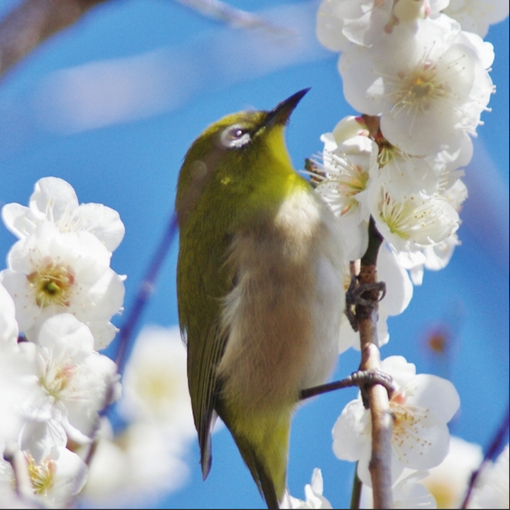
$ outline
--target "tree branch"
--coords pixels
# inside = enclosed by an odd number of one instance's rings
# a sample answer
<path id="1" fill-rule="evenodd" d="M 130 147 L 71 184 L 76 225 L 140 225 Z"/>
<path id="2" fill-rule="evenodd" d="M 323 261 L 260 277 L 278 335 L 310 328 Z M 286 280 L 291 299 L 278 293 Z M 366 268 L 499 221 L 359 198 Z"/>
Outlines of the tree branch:
<path id="1" fill-rule="evenodd" d="M 132 342 L 132 336 L 137 327 L 142 314 L 151 296 L 158 276 L 175 238 L 177 231 L 177 217 L 173 211 L 169 217 L 168 223 L 158 244 L 153 254 L 143 280 L 140 285 L 134 302 L 124 324 L 120 326 L 118 341 L 118 349 L 115 358 L 119 373 L 122 375 L 129 355 L 129 347 Z"/>
<path id="2" fill-rule="evenodd" d="M 460 508 L 465 509 L 467 508 L 473 491 L 482 472 L 490 461 L 495 461 L 498 454 L 504 446 L 507 436 L 509 428 L 509 410 L 507 406 L 507 409 L 500 425 L 496 431 L 484 456 L 484 458 L 477 470 L 472 473 L 466 494 L 463 502 Z"/>
<path id="3" fill-rule="evenodd" d="M 374 508 L 392 508 L 391 477 L 391 445 L 393 421 L 390 409 L 387 389 L 378 383 L 367 388 L 367 392 L 372 422 L 372 455 L 369 466 L 372 480 Z M 361 356 L 360 370 L 381 371 L 381 366 L 377 335 L 378 306 L 379 290 L 368 290 L 361 296 L 370 302 L 369 307 L 359 303 L 356 307 L 360 337 Z M 359 280 L 360 286 L 377 283 L 377 272 L 376 265 L 378 251 L 383 239 L 376 228 L 373 220 L 371 217 L 369 231 L 369 246 L 365 255 L 361 261 Z"/>
<path id="4" fill-rule="evenodd" d="M 25 0 L 5 16 L 0 22 L 0 77 L 4 76 L 6 72 L 35 48 L 54 34 L 73 24 L 85 14 L 92 7 L 108 0 Z"/>

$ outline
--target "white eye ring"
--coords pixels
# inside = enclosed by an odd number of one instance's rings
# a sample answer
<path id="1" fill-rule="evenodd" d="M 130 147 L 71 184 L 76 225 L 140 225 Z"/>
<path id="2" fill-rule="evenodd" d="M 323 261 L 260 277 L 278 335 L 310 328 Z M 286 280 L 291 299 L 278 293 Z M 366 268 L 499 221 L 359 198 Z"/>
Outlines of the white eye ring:
<path id="1" fill-rule="evenodd" d="M 247 131 L 242 125 L 238 124 L 233 125 L 228 127 L 221 133 L 221 138 L 220 138 L 222 145 L 226 148 L 232 148 L 236 149 L 248 144 L 251 140 L 250 134 Z"/>

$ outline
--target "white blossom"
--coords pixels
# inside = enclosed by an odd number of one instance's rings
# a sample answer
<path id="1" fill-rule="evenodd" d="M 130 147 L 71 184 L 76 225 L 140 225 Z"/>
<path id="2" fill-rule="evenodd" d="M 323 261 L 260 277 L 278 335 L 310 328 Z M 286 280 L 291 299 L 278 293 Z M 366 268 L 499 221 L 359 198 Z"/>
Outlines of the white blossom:
<path id="1" fill-rule="evenodd" d="M 120 506 L 138 504 L 145 504 L 163 494 L 180 488 L 188 477 L 189 469 L 183 458 L 189 448 L 189 441 L 175 441 L 175 435 L 149 421 L 142 420 L 131 424 L 114 438 L 103 436 L 99 440 L 96 452 L 90 466 L 89 481 L 83 492 L 84 497 L 99 505 Z"/>
<path id="2" fill-rule="evenodd" d="M 34 193 L 30 196 L 29 208 L 16 203 L 6 204 L 2 209 L 2 218 L 7 228 L 16 236 L 21 239 L 34 233 L 37 226 L 44 222 L 51 222 L 62 232 L 73 232 L 88 231 L 97 237 L 106 247 L 110 252 L 114 251 L 123 239 L 125 229 L 118 213 L 114 210 L 101 204 L 91 203 L 80 205 L 73 187 L 63 179 L 52 177 L 41 178 L 36 184 Z"/>
<path id="3" fill-rule="evenodd" d="M 131 468 L 122 441 L 116 441 L 111 425 L 107 418 L 103 418 L 96 439 L 96 444 L 94 454 L 90 463 L 87 481 L 82 493 L 83 497 L 94 502 L 96 507 L 97 503 L 105 504 L 104 508 L 110 507 L 116 496 L 122 493 L 126 486 L 129 486 L 129 477 Z"/>
<path id="4" fill-rule="evenodd" d="M 489 462 L 483 469 L 480 477 L 475 485 L 468 508 L 477 509 L 504 509 L 509 508 L 509 447 L 508 443 L 499 455 L 495 462 Z"/>
<path id="5" fill-rule="evenodd" d="M 422 247 L 413 251 L 401 251 L 397 253 L 397 257 L 400 264 L 410 272 L 411 278 L 414 285 L 421 285 L 423 278 L 424 268 L 436 271 L 444 268 L 449 262 L 453 254 L 455 247 L 461 244 L 455 231 L 454 232 L 443 240 L 437 243 Z M 457 179 L 452 186 L 440 194 L 456 211 L 460 211 L 462 203 L 467 197 L 467 189 L 461 180 Z"/>
<path id="6" fill-rule="evenodd" d="M 450 0 L 448 6 L 442 11 L 447 15 L 459 22 L 463 30 L 469 32 L 473 32 L 481 37 L 485 37 L 489 29 L 489 25 L 497 23 L 504 20 L 509 14 L 509 4 L 508 0 Z"/>
<path id="7" fill-rule="evenodd" d="M 381 115 L 381 130 L 385 138 L 404 152 L 414 155 L 432 155 L 447 147 L 453 153 L 462 145 L 467 133 L 474 133 L 479 122 L 481 113 L 487 106 L 493 87 L 487 71 L 493 60 L 492 46 L 474 34 L 461 32 L 459 24 L 442 14 L 436 19 L 418 19 L 415 24 L 401 24 L 396 26 L 391 33 L 382 35 L 377 44 L 372 47 L 351 46 L 340 56 L 339 69 L 343 79 L 345 98 L 357 110 L 370 115 Z"/>
<path id="8" fill-rule="evenodd" d="M 409 155 L 404 153 L 394 146 L 380 148 L 380 153 L 378 159 L 380 164 L 377 174 L 385 186 L 389 193 L 393 196 L 405 198 L 414 193 L 423 193 L 430 196 L 438 191 L 442 180 L 444 180 L 445 165 L 435 159 Z"/>
<path id="9" fill-rule="evenodd" d="M 355 260 L 361 257 L 366 250 L 368 243 L 368 224 L 370 213 L 368 206 L 367 189 L 370 172 L 377 164 L 377 145 L 371 139 L 364 135 L 357 135 L 343 140 L 342 136 L 348 131 L 341 121 L 332 133 L 325 134 L 321 138 L 325 145 L 322 158 L 324 162 L 317 174 L 312 174 L 318 183 L 316 190 L 330 206 L 337 217 L 340 229 L 344 236 L 346 259 Z M 355 120 L 349 124 L 360 125 Z"/>
<path id="10" fill-rule="evenodd" d="M 154 326 L 147 326 L 142 330 L 137 339 L 124 373 L 123 380 L 123 398 L 119 404 L 119 411 L 127 420 L 141 420 L 157 422 L 163 427 L 174 430 L 176 441 L 187 438 L 194 438 L 196 434 L 192 414 L 187 379 L 186 349 L 177 326 L 166 328 Z"/>
<path id="11" fill-rule="evenodd" d="M 370 46 L 383 30 L 385 25 L 390 21 L 393 0 L 378 1 L 374 0 L 363 1 L 355 0 L 322 0 L 317 15 L 317 38 L 327 48 L 334 51 L 342 51 L 348 48 L 351 42 L 366 46 Z"/>
<path id="12" fill-rule="evenodd" d="M 434 497 L 423 484 L 422 480 L 426 475 L 427 471 L 416 471 L 406 470 L 407 472 L 396 482 L 392 488 L 393 504 L 393 508 L 400 509 L 415 509 L 428 508 L 433 509 L 437 507 Z"/>
<path id="13" fill-rule="evenodd" d="M 323 496 L 323 480 L 321 470 L 317 468 L 315 468 L 312 475 L 311 484 L 305 485 L 305 501 L 293 497 L 286 491 L 281 507 L 285 509 L 332 509 L 331 503 Z"/>
<path id="14" fill-rule="evenodd" d="M 2 284 L 0 282 L 0 344 L 13 345 L 17 343 L 19 331 L 18 329 L 18 325 L 15 318 L 15 306 L 11 296 Z"/>
<path id="15" fill-rule="evenodd" d="M 393 485 L 391 490 L 392 494 L 393 504 L 392 508 L 401 509 L 417 509 L 426 508 L 433 509 L 437 508 L 436 502 L 434 497 L 423 483 L 423 479 L 427 476 L 428 472 L 423 470 L 417 471 L 406 468 L 400 477 Z M 364 484 L 362 488 L 361 504 L 361 508 L 373 508 L 373 493 L 371 488 Z"/>
<path id="16" fill-rule="evenodd" d="M 36 395 L 41 395 L 40 388 L 31 361 L 17 343 L 0 343 L 0 447 L 2 442 L 16 439 L 18 434 L 26 420 L 25 404 Z"/>
<path id="17" fill-rule="evenodd" d="M 334 150 L 337 146 L 349 139 L 358 136 L 369 136 L 369 129 L 363 117 L 359 116 L 346 116 L 338 122 L 332 132 L 334 144 L 330 150 Z M 329 138 L 327 134 L 325 136 Z"/>
<path id="18" fill-rule="evenodd" d="M 392 0 L 323 0 L 318 10 L 317 17 L 317 37 L 324 46 L 334 51 L 342 51 L 347 49 L 351 43 L 367 47 L 371 47 L 376 44 L 383 33 L 391 32 L 394 26 L 402 22 L 408 22 L 419 18 L 434 17 L 448 5 L 448 0 L 400 0 L 396 2 Z"/>
<path id="19" fill-rule="evenodd" d="M 52 223 L 41 223 L 31 235 L 18 241 L 10 250 L 7 259 L 9 267 L 0 274 L 0 279 L 13 298 L 16 306 L 16 318 L 20 328 L 28 339 L 36 338 L 39 327 L 46 318 L 59 313 L 70 313 L 89 326 L 95 336 L 95 349 L 105 348 L 116 334 L 116 328 L 109 322 L 112 316 L 120 311 L 124 296 L 124 277 L 117 275 L 109 266 L 111 254 L 97 238 L 88 232 L 77 232 L 61 233 Z"/>
<path id="20" fill-rule="evenodd" d="M 114 438 L 107 422 L 103 427 L 91 467 L 89 480 L 83 495 L 98 505 L 121 505 L 128 501 L 144 502 L 165 492 L 175 490 L 183 484 L 188 474 L 188 469 L 184 457 L 196 435 L 187 383 L 186 366 L 186 348 L 182 341 L 178 327 L 165 328 L 150 326 L 143 329 L 136 341 L 123 376 L 123 397 L 118 406 L 118 411 L 127 424 Z"/>
<path id="21" fill-rule="evenodd" d="M 41 420 L 54 419 L 62 425 L 68 437 L 78 442 L 89 442 L 94 436 L 99 424 L 98 412 L 119 395 L 117 368 L 113 361 L 93 350 L 94 340 L 89 328 L 79 321 L 69 313 L 49 318 L 42 326 L 36 343 L 26 342 L 19 346 L 32 364 L 40 389 L 25 405 L 26 412 L 35 419 Z"/>
<path id="22" fill-rule="evenodd" d="M 451 436 L 448 455 L 438 466 L 429 469 L 429 474 L 422 482 L 428 489 L 434 497 L 437 503 L 438 508 L 447 509 L 460 508 L 467 490 L 471 475 L 479 466 L 483 459 L 483 454 L 482 449 L 479 445 L 468 442 L 456 436 Z"/>
<path id="23" fill-rule="evenodd" d="M 86 481 L 87 467 L 80 457 L 66 448 L 65 443 L 66 439 L 64 434 L 56 434 L 54 429 L 49 427 L 43 422 L 30 422 L 23 431 L 20 449 L 22 453 L 34 498 L 28 502 L 38 503 L 44 507 L 65 508 L 76 494 L 80 492 Z M 14 497 L 14 473 L 10 464 L 0 459 L 0 496 L 2 500 L 7 496 Z M 20 504 L 24 503 L 23 499 L 17 498 Z"/>
<path id="24" fill-rule="evenodd" d="M 392 440 L 392 457 L 391 464 L 392 480 L 396 481 L 406 467 L 413 469 L 428 469 L 439 464 L 448 454 L 449 434 L 447 424 L 456 412 L 460 403 L 458 393 L 449 381 L 432 375 L 416 374 L 415 365 L 407 362 L 400 356 L 392 356 L 382 361 L 382 370 L 392 376 L 396 389 L 390 400 L 390 407 L 394 420 Z M 363 483 L 372 486 L 368 466 L 371 455 L 371 429 L 370 412 L 365 409 L 360 395 L 357 400 L 350 401 L 342 412 L 333 429 L 333 450 L 338 458 L 351 461 L 358 461 L 358 475 Z"/>
<path id="25" fill-rule="evenodd" d="M 382 176 L 371 181 L 369 192 L 369 206 L 377 228 L 386 241 L 398 252 L 403 251 L 417 251 L 426 246 L 432 246 L 445 240 L 454 234 L 459 226 L 459 215 L 453 206 L 439 194 L 429 195 L 422 193 L 411 193 L 405 196 L 392 195 L 384 181 Z"/>

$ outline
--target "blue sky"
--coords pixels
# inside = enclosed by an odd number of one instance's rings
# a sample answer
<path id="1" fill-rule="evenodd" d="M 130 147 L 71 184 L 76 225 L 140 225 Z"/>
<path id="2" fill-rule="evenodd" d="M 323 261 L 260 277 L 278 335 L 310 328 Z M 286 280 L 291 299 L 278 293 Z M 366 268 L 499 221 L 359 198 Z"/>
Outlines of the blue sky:
<path id="1" fill-rule="evenodd" d="M 275 23 L 297 30 L 300 35 L 263 35 L 234 30 L 204 18 L 173 1 L 132 0 L 106 3 L 89 12 L 79 23 L 46 42 L 12 70 L 0 84 L 0 205 L 11 202 L 26 204 L 37 179 L 47 176 L 59 176 L 72 184 L 81 202 L 101 202 L 119 211 L 126 227 L 126 237 L 114 255 L 111 266 L 119 273 L 127 274 L 125 307 L 128 314 L 142 275 L 173 208 L 177 174 L 187 147 L 208 124 L 228 113 L 247 108 L 268 109 L 298 90 L 312 87 L 294 113 L 287 133 L 288 147 L 296 168 L 302 168 L 304 159 L 321 151 L 320 134 L 331 130 L 343 116 L 354 113 L 343 99 L 341 81 L 336 68 L 337 55 L 321 48 L 314 38 L 314 18 L 318 2 L 261 0 L 230 2 L 246 10 L 261 11 Z M 407 310 L 389 322 L 391 338 L 381 355 L 402 354 L 421 371 L 449 375 L 461 395 L 461 411 L 452 424 L 452 432 L 485 447 L 508 404 L 508 20 L 491 28 L 486 39 L 494 44 L 496 56 L 491 75 L 498 91 L 489 102 L 493 112 L 484 112 L 472 162 L 466 170 L 466 181 L 470 195 L 463 208 L 459 236 L 462 242 L 445 270 L 426 273 Z M 326 495 L 336 508 L 348 504 L 353 465 L 336 460 L 331 449 L 331 428 L 346 402 L 355 397 L 355 390 L 348 390 L 309 401 L 297 412 L 292 429 L 288 483 L 293 495 L 301 497 L 315 467 L 322 467 Z M 152 503 L 153 507 L 257 508 L 263 504 L 227 430 L 214 435 L 212 474 L 202 483 L 198 462 L 198 447 L 194 445 L 188 457 L 191 474 L 187 484 L 180 490 Z M 173 244 L 142 322 L 169 326 L 177 323 L 175 280 L 177 245 Z M 423 346 L 426 335 L 436 327 L 450 330 L 455 348 L 446 368 L 430 358 Z M 347 353 L 342 356 L 335 376 L 343 377 L 357 368 L 357 353 Z M 0 227 L 0 254 L 5 257 L 15 238 L 5 229 Z M 0 16 L 18 2 L 0 0 Z"/>

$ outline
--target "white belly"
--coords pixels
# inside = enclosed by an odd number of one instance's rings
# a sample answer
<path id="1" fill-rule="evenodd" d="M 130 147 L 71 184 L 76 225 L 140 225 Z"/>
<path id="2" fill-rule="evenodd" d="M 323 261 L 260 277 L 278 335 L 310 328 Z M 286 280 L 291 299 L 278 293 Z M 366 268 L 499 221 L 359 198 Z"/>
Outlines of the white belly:
<path id="1" fill-rule="evenodd" d="M 236 266 L 237 283 L 234 289 L 226 298 L 222 315 L 222 326 L 228 338 L 224 354 L 218 368 L 224 394 L 230 404 L 238 404 L 247 412 L 296 403 L 300 389 L 324 383 L 336 364 L 338 352 L 338 338 L 341 316 L 344 309 L 344 264 L 341 239 L 334 216 L 320 198 L 307 190 L 295 194 L 282 205 L 274 216 L 255 228 L 242 231 L 235 238 L 229 260 Z"/>

